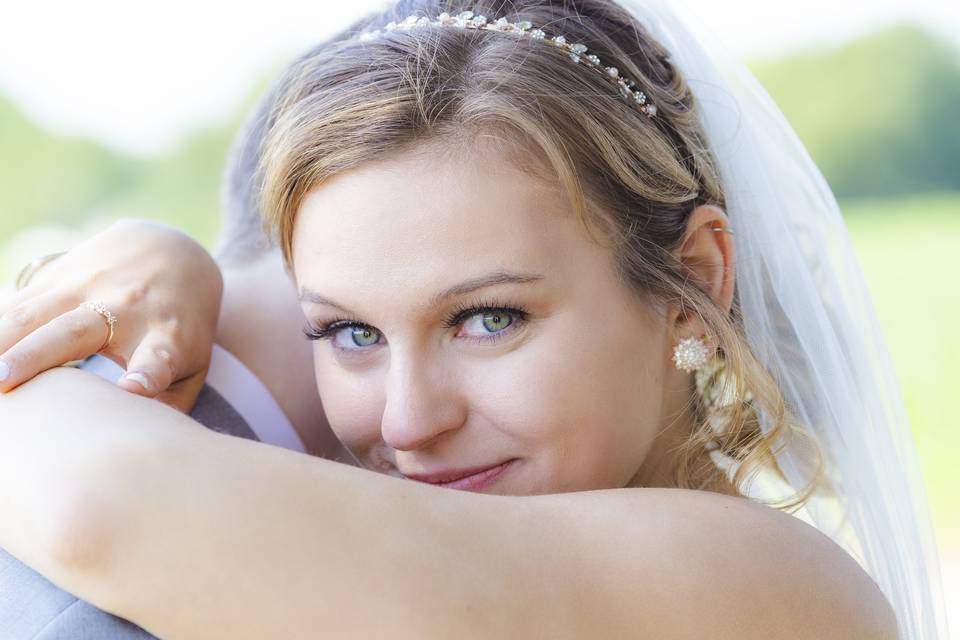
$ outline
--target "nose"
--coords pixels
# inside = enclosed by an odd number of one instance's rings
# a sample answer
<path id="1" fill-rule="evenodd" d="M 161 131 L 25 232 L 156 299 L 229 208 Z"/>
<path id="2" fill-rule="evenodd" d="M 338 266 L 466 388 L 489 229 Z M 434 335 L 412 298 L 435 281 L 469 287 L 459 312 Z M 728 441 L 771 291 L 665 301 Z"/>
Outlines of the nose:
<path id="1" fill-rule="evenodd" d="M 466 411 L 457 394 L 454 379 L 439 363 L 429 362 L 423 357 L 398 357 L 395 350 L 391 355 L 390 369 L 386 381 L 386 399 L 381 425 L 382 438 L 387 445 L 397 450 L 410 451 L 424 448 L 443 433 L 459 428 L 465 421 Z"/>

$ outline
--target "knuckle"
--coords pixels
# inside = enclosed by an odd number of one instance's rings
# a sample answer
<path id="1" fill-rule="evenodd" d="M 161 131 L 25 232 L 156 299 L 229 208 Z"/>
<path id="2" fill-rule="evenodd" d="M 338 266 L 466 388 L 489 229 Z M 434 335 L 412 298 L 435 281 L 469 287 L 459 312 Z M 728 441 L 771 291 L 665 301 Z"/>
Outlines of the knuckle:
<path id="1" fill-rule="evenodd" d="M 32 305 L 26 304 L 19 304 L 10 309 L 4 316 L 4 319 L 16 328 L 26 328 L 34 325 L 37 319 L 37 311 Z"/>
<path id="2" fill-rule="evenodd" d="M 20 347 L 18 346 L 6 354 L 3 358 L 14 372 L 20 372 L 21 374 L 31 368 L 38 360 L 38 353 L 33 349 L 29 347 Z"/>
<path id="3" fill-rule="evenodd" d="M 69 315 L 59 317 L 56 322 L 58 329 L 62 330 L 72 341 L 79 341 L 89 336 L 91 331 L 91 327 L 89 323 L 82 318 Z"/>
<path id="4" fill-rule="evenodd" d="M 100 283 L 107 277 L 110 272 L 110 270 L 104 267 L 98 266 L 92 268 L 80 278 L 81 288 L 89 290 L 95 285 Z"/>
<path id="5" fill-rule="evenodd" d="M 140 283 L 138 284 L 129 286 L 125 289 L 120 298 L 121 304 L 125 306 L 133 306 L 143 301 L 147 295 L 149 287 L 146 284 Z"/>
<path id="6" fill-rule="evenodd" d="M 185 330 L 184 323 L 178 317 L 172 317 L 166 321 L 164 329 L 172 341 L 179 342 L 183 340 L 185 335 Z"/>
<path id="7" fill-rule="evenodd" d="M 66 289 L 61 289 L 58 293 L 65 306 L 71 306 L 75 307 L 80 305 L 84 301 L 84 297 L 80 291 L 73 288 L 68 288 Z"/>

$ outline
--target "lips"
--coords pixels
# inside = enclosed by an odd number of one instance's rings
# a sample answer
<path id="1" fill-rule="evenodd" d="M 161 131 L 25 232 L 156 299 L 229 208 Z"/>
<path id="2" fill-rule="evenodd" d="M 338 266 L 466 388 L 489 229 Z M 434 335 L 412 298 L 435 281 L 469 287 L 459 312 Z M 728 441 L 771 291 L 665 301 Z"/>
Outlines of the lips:
<path id="1" fill-rule="evenodd" d="M 478 466 L 469 468 L 445 470 L 430 473 L 420 474 L 404 474 L 405 477 L 409 479 L 432 484 L 443 484 L 467 478 L 504 465 L 511 460 L 489 465 Z"/>
<path id="2" fill-rule="evenodd" d="M 448 482 L 437 483 L 437 486 L 458 490 L 477 492 L 481 492 L 495 483 L 501 477 L 502 477 L 513 464 L 514 460 L 510 460 L 501 464 L 481 472 Z"/>

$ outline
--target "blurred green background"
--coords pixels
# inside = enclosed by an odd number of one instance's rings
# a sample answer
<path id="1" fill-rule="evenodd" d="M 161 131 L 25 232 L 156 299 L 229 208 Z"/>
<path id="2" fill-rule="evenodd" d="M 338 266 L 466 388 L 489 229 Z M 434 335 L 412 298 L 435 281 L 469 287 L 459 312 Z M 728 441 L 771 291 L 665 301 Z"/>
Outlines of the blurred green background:
<path id="1" fill-rule="evenodd" d="M 791 121 L 839 199 L 872 294 L 906 400 L 947 574 L 954 583 L 960 554 L 960 434 L 951 399 L 960 391 L 960 234 L 960 50 L 922 28 L 905 22 L 833 47 L 805 51 L 778 59 L 750 61 L 751 67 Z M 35 255 L 66 246 L 117 217 L 155 218 L 177 225 L 211 246 L 218 227 L 218 184 L 226 151 L 242 118 L 265 84 L 261 81 L 227 123 L 197 133 L 170 155 L 148 158 L 124 156 L 89 140 L 56 136 L 34 124 L 16 106 L 0 97 L 0 278 L 9 281 L 24 262 Z"/>

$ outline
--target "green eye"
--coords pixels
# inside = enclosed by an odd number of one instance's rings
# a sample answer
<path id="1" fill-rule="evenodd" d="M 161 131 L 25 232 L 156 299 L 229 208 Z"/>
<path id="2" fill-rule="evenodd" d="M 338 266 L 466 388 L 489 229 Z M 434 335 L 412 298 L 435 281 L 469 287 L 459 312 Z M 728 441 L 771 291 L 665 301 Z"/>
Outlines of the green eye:
<path id="1" fill-rule="evenodd" d="M 362 347 L 373 345 L 379 340 L 380 333 L 367 327 L 353 327 L 351 331 L 351 337 L 355 345 Z"/>
<path id="2" fill-rule="evenodd" d="M 512 324 L 512 318 L 510 314 L 498 311 L 484 314 L 482 322 L 484 328 L 491 332 L 499 332 Z"/>

